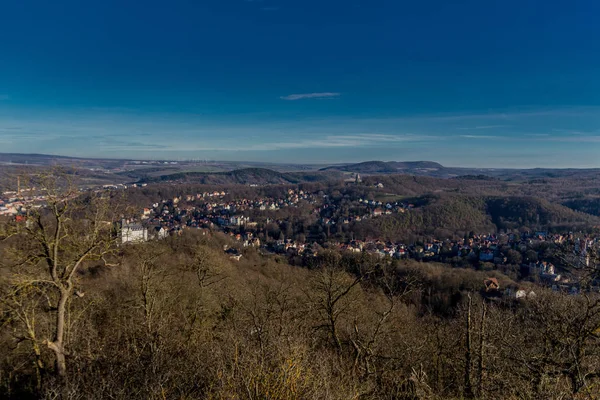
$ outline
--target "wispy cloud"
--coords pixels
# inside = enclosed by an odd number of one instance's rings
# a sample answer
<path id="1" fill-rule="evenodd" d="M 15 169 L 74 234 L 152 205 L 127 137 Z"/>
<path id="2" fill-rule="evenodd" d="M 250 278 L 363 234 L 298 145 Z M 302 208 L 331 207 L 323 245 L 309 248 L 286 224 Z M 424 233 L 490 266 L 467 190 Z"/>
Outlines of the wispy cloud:
<path id="1" fill-rule="evenodd" d="M 130 151 L 135 150 L 139 151 L 148 150 L 164 150 L 166 146 L 158 144 L 147 143 L 136 141 L 129 141 L 112 140 L 108 141 L 100 141 L 97 145 L 108 151 Z"/>
<path id="2" fill-rule="evenodd" d="M 478 130 L 493 129 L 506 127 L 510 127 L 510 125 L 482 125 L 484 126 L 465 127 L 459 127 L 458 130 Z"/>
<path id="3" fill-rule="evenodd" d="M 0 101 L 7 100 L 11 99 L 10 98 L 10 96 L 6 94 L 0 94 Z"/>
<path id="4" fill-rule="evenodd" d="M 552 129 L 552 131 L 569 135 L 580 136 L 588 135 L 592 135 L 600 133 L 600 130 L 595 130 L 589 131 L 570 129 L 560 129 L 554 128 L 556 129 Z"/>
<path id="5" fill-rule="evenodd" d="M 542 138 L 550 136 L 548 133 L 527 133 L 523 135 L 527 137 Z"/>
<path id="6" fill-rule="evenodd" d="M 354 135 L 335 135 L 325 136 L 321 138 L 307 139 L 275 143 L 265 143 L 242 148 L 245 150 L 252 150 L 257 151 L 308 148 L 332 148 L 355 147 L 377 147 L 385 144 L 387 146 L 393 143 L 424 141 L 432 138 L 428 136 L 407 134 L 403 135 L 371 134 L 358 134 Z"/>
<path id="7" fill-rule="evenodd" d="M 526 108 L 501 110 L 478 113 L 439 113 L 424 115 L 414 115 L 405 119 L 412 119 L 447 121 L 460 121 L 479 120 L 484 123 L 480 126 L 493 126 L 497 122 L 503 124 L 526 118 L 545 117 L 574 117 L 597 116 L 600 111 L 600 107 L 596 106 L 576 106 L 571 107 L 543 108 Z"/>
<path id="8" fill-rule="evenodd" d="M 600 143 L 600 135 L 592 135 L 588 136 L 580 135 L 582 136 L 576 135 L 571 136 L 561 137 L 551 137 L 546 140 L 557 142 L 561 142 L 582 143 Z"/>
<path id="9" fill-rule="evenodd" d="M 180 147 L 177 145 L 165 145 L 156 151 L 214 151 L 253 152 L 282 150 L 305 149 L 342 148 L 367 148 L 388 147 L 394 144 L 413 142 L 422 142 L 434 139 L 435 137 L 430 136 L 407 134 L 400 135 L 372 134 L 364 133 L 366 134 L 346 135 L 325 135 L 307 139 L 251 144 L 246 145 L 242 144 L 233 144 L 217 142 L 203 145 L 197 147 L 191 146 Z"/>
<path id="10" fill-rule="evenodd" d="M 342 93 L 332 92 L 322 92 L 318 93 L 314 93 L 296 94 L 292 94 L 284 96 L 279 97 L 283 100 L 292 101 L 306 99 L 313 99 L 334 98 L 339 97 Z"/>
<path id="11" fill-rule="evenodd" d="M 280 7 L 277 7 L 272 6 L 268 7 L 262 7 L 261 10 L 266 11 L 276 11 L 280 9 Z"/>
<path id="12" fill-rule="evenodd" d="M 462 138 L 477 139 L 496 139 L 501 138 L 501 136 L 491 135 L 460 135 L 458 136 Z"/>

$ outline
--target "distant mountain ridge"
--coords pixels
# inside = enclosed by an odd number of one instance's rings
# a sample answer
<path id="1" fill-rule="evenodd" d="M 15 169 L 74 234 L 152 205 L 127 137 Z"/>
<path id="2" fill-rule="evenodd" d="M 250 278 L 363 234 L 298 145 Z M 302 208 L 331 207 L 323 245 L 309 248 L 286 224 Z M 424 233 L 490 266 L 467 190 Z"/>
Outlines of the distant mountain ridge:
<path id="1" fill-rule="evenodd" d="M 430 161 L 415 161 L 401 162 L 391 161 L 387 162 L 381 161 L 368 161 L 359 163 L 340 165 L 335 165 L 319 169 L 322 171 L 327 171 L 336 170 L 345 172 L 362 173 L 370 174 L 377 173 L 409 173 L 417 171 L 423 172 L 428 171 L 445 170 L 444 166 L 438 163 Z"/>
<path id="2" fill-rule="evenodd" d="M 166 181 L 194 177 L 208 181 L 248 181 L 244 176 L 236 177 L 235 174 L 228 177 L 214 175 L 226 171 L 232 172 L 238 170 L 268 169 L 286 175 L 277 177 L 262 173 L 255 174 L 260 182 L 296 183 L 303 180 L 303 176 L 309 181 L 318 181 L 327 178 L 340 178 L 345 174 L 427 176 L 436 178 L 485 179 L 493 178 L 518 181 L 532 179 L 561 178 L 600 178 L 600 168 L 532 168 L 528 169 L 510 168 L 490 168 L 448 167 L 434 161 L 383 161 L 375 160 L 356 163 L 328 164 L 305 164 L 207 160 L 203 161 L 183 160 L 174 162 L 167 159 L 157 160 L 76 157 L 40 154 L 0 153 L 0 165 L 4 168 L 15 168 L 21 166 L 35 166 L 39 167 L 59 165 L 93 170 L 102 169 L 110 169 L 118 181 L 129 178 L 133 180 Z M 114 176 L 103 174 L 103 181 Z M 192 172 L 199 168 L 205 172 Z"/>
<path id="3" fill-rule="evenodd" d="M 369 161 L 360 163 L 325 167 L 318 170 L 294 172 L 280 172 L 265 168 L 245 168 L 224 172 L 187 172 L 171 173 L 155 177 L 144 177 L 139 182 L 180 182 L 206 184 L 255 184 L 259 185 L 272 184 L 295 184 L 305 182 L 317 182 L 343 178 L 343 172 L 350 172 L 368 175 L 382 174 L 425 175 L 434 174 L 438 170 L 443 177 L 447 176 L 445 169 L 441 164 L 428 161 L 398 162 Z"/>
<path id="4" fill-rule="evenodd" d="M 261 185 L 284 184 L 295 184 L 305 182 L 311 182 L 324 181 L 334 178 L 341 177 L 334 172 L 320 172 L 316 171 L 298 172 L 280 172 L 264 168 L 245 168 L 226 172 L 183 172 L 142 179 L 140 182 L 176 182 L 202 184 L 254 184 Z"/>

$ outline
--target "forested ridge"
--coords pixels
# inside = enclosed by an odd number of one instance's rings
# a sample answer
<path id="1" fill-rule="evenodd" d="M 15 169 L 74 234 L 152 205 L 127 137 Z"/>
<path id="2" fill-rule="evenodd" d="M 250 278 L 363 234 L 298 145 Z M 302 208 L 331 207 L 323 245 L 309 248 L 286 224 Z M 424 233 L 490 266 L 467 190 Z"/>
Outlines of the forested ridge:
<path id="1" fill-rule="evenodd" d="M 575 211 L 567 207 L 532 197 L 512 196 L 508 197 L 457 195 L 428 195 L 405 199 L 405 201 L 414 203 L 416 207 L 413 211 L 359 222 L 352 229 L 356 237 L 381 237 L 388 240 L 405 240 L 410 235 L 428 235 L 442 238 L 460 236 L 472 231 L 477 232 L 493 232 L 523 229 L 532 230 L 580 230 L 600 225 L 600 219 L 593 215 Z"/>
<path id="2" fill-rule="evenodd" d="M 335 173 L 307 172 L 289 172 L 283 173 L 264 168 L 247 168 L 224 172 L 209 173 L 203 172 L 181 172 L 163 175 L 156 177 L 146 177 L 140 180 L 140 182 L 176 182 L 181 183 L 192 182 L 198 184 L 218 184 L 216 185 L 247 184 L 261 185 L 270 184 L 294 184 L 303 182 L 324 181 L 329 180 L 337 176 Z"/>

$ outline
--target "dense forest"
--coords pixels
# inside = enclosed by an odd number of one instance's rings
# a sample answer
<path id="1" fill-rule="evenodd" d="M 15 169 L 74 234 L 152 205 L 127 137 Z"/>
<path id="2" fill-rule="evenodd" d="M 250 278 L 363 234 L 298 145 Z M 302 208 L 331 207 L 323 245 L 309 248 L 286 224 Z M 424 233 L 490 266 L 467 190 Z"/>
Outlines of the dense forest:
<path id="1" fill-rule="evenodd" d="M 293 184 L 305 182 L 326 181 L 341 177 L 340 175 L 333 172 L 326 173 L 316 172 L 289 172 L 283 173 L 263 168 L 246 168 L 227 172 L 208 173 L 202 172 L 181 172 L 163 175 L 156 177 L 146 177 L 141 179 L 140 182 L 168 182 L 204 184 L 222 185 L 243 184 L 241 185 Z"/>
<path id="2" fill-rule="evenodd" d="M 435 194 L 404 198 L 404 201 L 414 204 L 415 208 L 409 212 L 378 217 L 357 222 L 346 228 L 346 232 L 351 232 L 353 238 L 359 239 L 372 238 L 380 238 L 393 241 L 410 241 L 416 236 L 434 237 L 440 239 L 461 237 L 470 232 L 490 233 L 501 232 L 546 230 L 553 231 L 590 230 L 600 225 L 600 219 L 592 215 L 575 211 L 567 207 L 533 197 L 511 196 L 500 197 L 494 196 L 476 196 L 457 194 Z"/>
<path id="3" fill-rule="evenodd" d="M 596 197 L 592 197 L 590 198 L 586 198 L 574 199 L 564 202 L 564 205 L 572 209 L 585 213 L 597 216 L 600 216 L 600 198 Z"/>

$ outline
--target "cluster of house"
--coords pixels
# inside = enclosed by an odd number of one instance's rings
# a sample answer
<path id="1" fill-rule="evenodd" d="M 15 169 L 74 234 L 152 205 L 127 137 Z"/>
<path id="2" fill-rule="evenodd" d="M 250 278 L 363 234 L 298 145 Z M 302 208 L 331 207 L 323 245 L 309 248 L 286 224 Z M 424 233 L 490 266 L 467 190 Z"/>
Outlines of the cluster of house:
<path id="1" fill-rule="evenodd" d="M 359 185 L 363 183 L 361 176 L 358 173 L 352 178 L 345 179 L 345 182 L 348 183 L 354 183 L 355 185 Z M 384 187 L 383 183 L 378 182 L 374 184 L 373 187 L 378 188 L 384 188 Z"/>
<path id="2" fill-rule="evenodd" d="M 0 216 L 24 216 L 29 209 L 42 207 L 46 203 L 47 197 L 40 188 L 32 187 L 22 188 L 19 182 L 17 191 L 5 191 L 0 196 Z M 144 183 L 142 184 L 112 184 L 95 187 L 91 190 L 96 191 L 100 191 L 109 189 L 116 190 L 139 187 L 144 187 L 148 185 Z M 80 188 L 79 191 L 82 192 L 89 189 Z"/>
<path id="3" fill-rule="evenodd" d="M 110 184 L 104 185 L 103 184 L 102 189 L 107 190 L 107 189 L 114 190 L 118 190 L 130 188 L 145 187 L 148 185 L 145 183 L 135 184 L 137 183 L 129 184 L 125 184 L 119 183 L 117 184 Z"/>
<path id="4" fill-rule="evenodd" d="M 538 296 L 529 284 L 528 287 L 519 287 L 511 286 L 501 289 L 499 282 L 496 278 L 488 278 L 484 280 L 483 296 L 489 300 L 511 299 L 522 300 L 531 300 Z M 555 283 L 547 285 L 554 291 L 572 295 L 580 294 L 581 289 L 577 283 L 571 282 L 564 282 L 562 283 Z M 598 292 L 598 287 L 591 287 L 592 291 Z"/>
<path id="5" fill-rule="evenodd" d="M 325 195 L 290 189 L 286 194 L 278 198 L 266 197 L 251 199 L 227 199 L 225 191 L 218 191 L 184 195 L 160 201 L 143 210 L 140 223 L 125 220 L 122 224 L 122 243 L 158 239 L 177 234 L 188 228 L 220 228 L 240 243 L 240 247 L 253 247 L 272 252 L 284 254 L 313 254 L 312 245 L 289 238 L 264 242 L 257 237 L 257 223 L 248 216 L 248 210 L 274 211 L 289 207 L 297 207 L 301 201 L 313 206 L 313 213 L 319 215 L 321 224 L 349 223 L 358 220 L 396 212 L 403 213 L 413 209 L 415 205 L 401 202 L 381 202 L 373 200 L 357 199 L 352 202 L 363 207 L 353 209 L 365 214 L 339 217 L 339 206 Z M 460 240 L 432 240 L 422 244 L 394 243 L 377 240 L 354 240 L 343 243 L 333 243 L 341 250 L 374 254 L 381 257 L 410 258 L 437 261 L 447 261 L 455 259 L 493 263 L 499 265 L 512 264 L 515 260 L 508 259 L 507 249 L 512 249 L 523 255 L 521 269 L 528 269 L 531 276 L 539 276 L 540 281 L 548 285 L 563 285 L 569 280 L 557 273 L 555 266 L 547 261 L 529 260 L 524 256 L 529 250 L 538 249 L 541 243 L 561 244 L 566 241 L 574 242 L 576 254 L 584 254 L 599 239 L 588 237 L 578 237 L 572 234 L 554 234 L 542 231 L 525 234 L 495 234 L 471 235 Z"/>
<path id="6" fill-rule="evenodd" d="M 129 238 L 132 235 L 136 237 L 135 241 L 148 240 L 155 237 L 181 233 L 184 228 L 236 228 L 243 227 L 250 230 L 256 227 L 257 223 L 247 216 L 243 211 L 256 210 L 267 210 L 274 211 L 287 207 L 296 207 L 300 201 L 305 201 L 312 205 L 316 202 L 315 195 L 301 190 L 289 189 L 284 197 L 277 198 L 265 197 L 254 199 L 243 198 L 234 200 L 225 200 L 226 192 L 222 191 L 208 192 L 178 196 L 153 204 L 151 208 L 144 208 L 141 215 L 141 223 L 124 222 L 123 225 L 128 229 L 122 229 L 127 235 L 122 234 L 122 242 L 132 242 Z M 258 238 L 250 237 L 238 238 L 248 245 L 256 246 L 260 244 Z M 146 236 L 142 233 L 138 234 L 132 233 L 146 230 Z"/>
<path id="7" fill-rule="evenodd" d="M 491 262 L 500 265 L 509 263 L 503 249 L 509 248 L 523 253 L 538 246 L 543 242 L 558 244 L 562 243 L 566 240 L 571 240 L 577 244 L 574 256 L 578 259 L 586 255 L 585 250 L 599 241 L 595 237 L 575 238 L 573 234 L 563 235 L 537 232 L 529 235 L 525 234 L 518 237 L 511 234 L 499 234 L 477 235 L 459 240 L 436 240 L 420 245 L 415 244 L 395 243 L 378 240 L 353 240 L 347 243 L 337 243 L 338 249 L 356 252 L 366 252 L 383 257 L 425 259 L 433 261 L 445 261 L 452 258 L 465 259 L 473 261 Z M 547 261 L 540 261 L 536 260 L 528 263 L 522 263 L 523 268 L 528 266 L 530 275 L 535 275 L 547 282 L 564 282 L 566 278 L 557 273 L 554 265 Z M 589 256 L 582 259 L 589 264 Z"/>
<path id="8" fill-rule="evenodd" d="M 0 216 L 14 216 L 26 214 L 29 209 L 34 208 L 41 207 L 46 200 L 46 196 L 41 194 L 36 194 L 35 188 L 29 190 L 25 189 L 18 191 L 9 191 L 3 192 L 0 198 Z"/>
<path id="9" fill-rule="evenodd" d="M 169 203 L 176 205 L 184 199 L 189 203 L 201 199 L 214 198 L 213 201 L 206 201 L 196 207 L 200 210 L 209 212 L 221 210 L 234 211 L 257 210 L 278 210 L 285 207 L 296 206 L 302 200 L 310 202 L 314 202 L 314 195 L 300 190 L 289 189 L 286 196 L 277 198 L 267 197 L 262 197 L 254 199 L 243 198 L 224 202 L 223 198 L 227 193 L 222 191 L 200 193 L 195 195 L 188 195 L 176 197 L 171 200 L 163 200 L 161 204 L 169 205 Z"/>
<path id="10" fill-rule="evenodd" d="M 383 215 L 390 215 L 394 213 L 404 213 L 416 207 L 413 204 L 401 202 L 388 202 L 384 203 L 380 201 L 362 199 L 358 199 L 358 203 L 367 206 L 367 212 L 363 218 L 371 216 L 375 217 Z M 342 222 L 347 223 L 345 218 Z"/>
<path id="11" fill-rule="evenodd" d="M 409 256 L 409 252 L 414 251 L 414 246 L 409 246 L 404 244 L 398 243 L 385 242 L 380 240 L 370 240 L 366 241 L 358 240 L 353 240 L 347 243 L 340 243 L 336 246 L 341 250 L 359 253 L 361 252 L 365 252 L 378 255 L 382 257 L 388 256 L 396 258 L 405 258 Z"/>
<path id="12" fill-rule="evenodd" d="M 338 219 L 334 217 L 325 217 L 330 214 L 336 214 L 336 205 L 328 201 L 327 196 L 295 189 L 289 189 L 285 195 L 277 198 L 265 197 L 253 199 L 243 198 L 232 200 L 224 200 L 226 193 L 217 191 L 179 196 L 153 204 L 151 208 L 144 209 L 141 217 L 145 224 L 151 226 L 161 226 L 167 228 L 170 232 L 182 230 L 186 227 L 195 228 L 211 228 L 215 227 L 232 228 L 243 226 L 247 229 L 255 228 L 257 224 L 243 213 L 252 210 L 265 211 L 276 211 L 288 207 L 297 207 L 301 201 L 314 207 L 313 214 L 322 215 L 320 222 L 325 225 L 344 224 L 395 212 L 404 212 L 413 208 L 414 204 L 407 204 L 400 202 L 390 202 L 384 203 L 372 200 L 358 199 L 358 203 L 364 206 L 361 214 Z M 292 246 L 288 244 L 287 248 L 300 248 L 299 244 Z"/>
<path id="13" fill-rule="evenodd" d="M 337 204 L 326 202 L 314 212 L 321 214 L 321 223 L 324 225 L 334 225 L 347 224 L 385 215 L 390 215 L 396 213 L 404 213 L 416 207 L 412 204 L 400 202 L 384 202 L 359 198 L 357 202 L 360 207 L 354 209 L 354 215 L 342 216 L 338 216 L 338 209 Z"/>
<path id="14" fill-rule="evenodd" d="M 556 273 L 555 266 L 551 263 L 547 261 L 539 261 L 535 262 L 530 262 L 528 266 L 529 270 L 529 274 L 532 276 L 539 276 L 543 281 L 552 282 L 557 282 L 561 281 L 561 275 Z"/>

